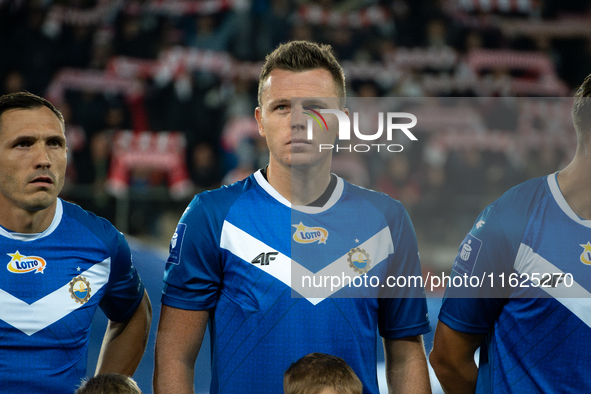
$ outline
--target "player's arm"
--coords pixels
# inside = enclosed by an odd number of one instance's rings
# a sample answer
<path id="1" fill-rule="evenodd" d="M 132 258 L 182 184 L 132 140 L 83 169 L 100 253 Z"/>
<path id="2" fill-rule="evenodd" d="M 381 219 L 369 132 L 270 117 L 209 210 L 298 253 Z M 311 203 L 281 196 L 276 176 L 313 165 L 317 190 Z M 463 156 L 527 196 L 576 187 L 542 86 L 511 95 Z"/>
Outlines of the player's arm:
<path id="1" fill-rule="evenodd" d="M 408 337 L 395 339 L 390 339 L 384 338 L 384 345 L 386 365 L 386 376 L 389 393 L 431 393 L 427 364 L 422 335 Z"/>
<path id="2" fill-rule="evenodd" d="M 437 326 L 434 338 L 434 345 L 429 357 L 430 362 L 446 394 L 460 393 L 465 394 L 474 393 L 476 388 L 476 383 L 478 371 L 474 358 L 475 352 L 480 345 L 486 334 L 468 334 L 457 331 L 449 327 L 440 321 Z"/>
<path id="3" fill-rule="evenodd" d="M 155 357 L 155 368 L 153 382 L 155 394 L 162 394 L 173 393 L 177 394 L 194 393 L 194 374 L 195 362 L 201 346 L 206 329 L 209 316 L 209 311 L 196 311 L 179 309 L 162 305 L 160 319 L 157 333 Z"/>
<path id="4" fill-rule="evenodd" d="M 135 372 L 140 362 L 145 350 L 147 344 L 150 328 L 152 316 L 152 309 L 150 300 L 146 291 L 138 307 L 130 319 L 122 322 L 116 322 L 109 320 L 99 356 L 95 374 L 110 373 L 118 373 L 130 376 Z"/>

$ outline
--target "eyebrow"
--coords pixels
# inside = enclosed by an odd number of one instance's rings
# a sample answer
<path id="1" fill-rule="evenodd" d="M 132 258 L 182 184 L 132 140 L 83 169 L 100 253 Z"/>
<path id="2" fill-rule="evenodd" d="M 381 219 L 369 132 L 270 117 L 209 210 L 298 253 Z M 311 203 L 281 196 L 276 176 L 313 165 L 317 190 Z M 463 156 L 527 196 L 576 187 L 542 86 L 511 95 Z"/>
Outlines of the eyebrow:
<path id="1" fill-rule="evenodd" d="M 307 100 L 302 101 L 304 106 L 317 105 L 327 107 L 331 106 L 330 105 L 327 101 L 323 100 L 320 98 L 311 98 Z"/>

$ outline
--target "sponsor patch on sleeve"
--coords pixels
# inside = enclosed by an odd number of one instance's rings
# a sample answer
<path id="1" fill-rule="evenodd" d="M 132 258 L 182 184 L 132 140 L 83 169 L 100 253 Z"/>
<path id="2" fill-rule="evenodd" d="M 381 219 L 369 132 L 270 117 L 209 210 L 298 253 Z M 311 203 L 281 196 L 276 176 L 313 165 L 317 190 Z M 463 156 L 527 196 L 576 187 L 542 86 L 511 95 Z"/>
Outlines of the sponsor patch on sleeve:
<path id="1" fill-rule="evenodd" d="M 466 274 L 471 277 L 482 243 L 483 242 L 469 233 L 462 242 L 459 252 L 455 259 L 452 270 L 461 275 Z"/>
<path id="2" fill-rule="evenodd" d="M 179 264 L 184 236 L 186 229 L 186 224 L 180 222 L 177 227 L 171 239 L 169 250 L 169 257 L 167 263 L 178 265 Z"/>

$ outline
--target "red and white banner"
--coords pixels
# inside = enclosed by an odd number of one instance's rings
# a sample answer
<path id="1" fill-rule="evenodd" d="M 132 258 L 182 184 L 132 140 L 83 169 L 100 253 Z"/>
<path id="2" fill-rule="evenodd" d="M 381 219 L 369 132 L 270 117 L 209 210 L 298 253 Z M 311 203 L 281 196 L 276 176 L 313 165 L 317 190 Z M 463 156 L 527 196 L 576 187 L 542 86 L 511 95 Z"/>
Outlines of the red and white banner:
<path id="1" fill-rule="evenodd" d="M 378 25 L 382 25 L 393 22 L 391 14 L 387 8 L 379 6 L 372 6 L 355 11 L 345 12 L 337 11 L 326 9 L 316 5 L 306 5 L 300 7 L 294 17 L 296 21 L 308 23 L 314 25 L 319 25 L 337 27 L 346 27 L 357 28 Z"/>
<path id="2" fill-rule="evenodd" d="M 123 130 L 116 133 L 113 140 L 112 158 L 106 188 L 114 195 L 123 195 L 127 192 L 129 185 L 130 172 L 135 169 L 164 171 L 167 175 L 170 192 L 173 198 L 181 198 L 187 195 L 192 187 L 187 168 L 185 158 L 186 139 L 182 132 L 152 132 L 148 131 L 138 132 Z"/>
<path id="3" fill-rule="evenodd" d="M 177 0 L 151 0 L 145 6 L 145 11 L 174 16 L 178 16 L 190 14 L 208 15 L 228 11 L 235 8 L 242 8 L 250 6 L 249 0 L 203 0 L 199 1 Z"/>
<path id="4" fill-rule="evenodd" d="M 114 13 L 119 11 L 125 2 L 124 0 L 97 0 L 95 8 L 81 9 L 72 7 L 68 7 L 58 4 L 52 5 L 49 11 L 47 18 L 46 23 L 53 25 L 60 26 L 63 24 L 75 25 L 92 26 L 105 23 L 106 19 Z"/>
<path id="5" fill-rule="evenodd" d="M 46 97 L 51 101 L 55 103 L 62 102 L 64 93 L 67 89 L 82 90 L 97 92 L 118 93 L 133 97 L 143 95 L 143 87 L 140 81 L 121 77 L 116 74 L 97 70 L 81 69 L 63 68 L 51 82 L 46 92 Z"/>
<path id="6" fill-rule="evenodd" d="M 541 7 L 541 0 L 449 0 L 454 3 L 456 7 L 464 11 L 472 13 L 481 12 L 487 13 L 490 12 L 505 14 L 515 13 L 526 14 L 531 14 L 539 11 Z"/>
<path id="7" fill-rule="evenodd" d="M 472 51 L 469 53 L 466 60 L 467 64 L 477 72 L 484 68 L 495 69 L 511 69 L 530 70 L 542 75 L 549 75 L 554 74 L 554 65 L 550 59 L 546 54 L 538 52 L 529 52 L 509 50 L 489 50 L 481 49 Z"/>

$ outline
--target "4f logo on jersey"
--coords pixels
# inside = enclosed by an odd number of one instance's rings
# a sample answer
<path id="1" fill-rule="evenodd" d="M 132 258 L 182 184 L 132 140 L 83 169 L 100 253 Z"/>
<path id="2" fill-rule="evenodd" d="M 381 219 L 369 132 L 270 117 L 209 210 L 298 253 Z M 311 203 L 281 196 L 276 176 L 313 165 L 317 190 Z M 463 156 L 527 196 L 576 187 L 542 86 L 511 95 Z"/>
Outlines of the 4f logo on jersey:
<path id="1" fill-rule="evenodd" d="M 305 226 L 301 221 L 298 225 L 291 225 L 296 228 L 296 230 L 293 236 L 295 242 L 303 244 L 314 243 L 316 242 L 325 244 L 328 236 L 328 231 L 321 227 L 309 227 Z"/>
<path id="2" fill-rule="evenodd" d="M 28 273 L 29 272 L 42 273 L 46 267 L 46 262 L 43 258 L 36 256 L 25 256 L 19 253 L 18 249 L 15 253 L 8 253 L 7 255 L 11 257 L 11 259 L 7 266 L 8 271 L 18 274 Z"/>
<path id="3" fill-rule="evenodd" d="M 266 252 L 268 253 L 262 252 L 264 253 L 261 253 L 250 262 L 253 264 L 269 265 L 270 261 L 276 260 L 275 259 L 278 254 L 278 252 Z"/>
<path id="4" fill-rule="evenodd" d="M 587 265 L 591 265 L 591 242 L 587 242 L 587 244 L 580 244 L 580 246 L 584 248 L 584 249 L 580 257 L 580 261 L 585 264 Z"/>

